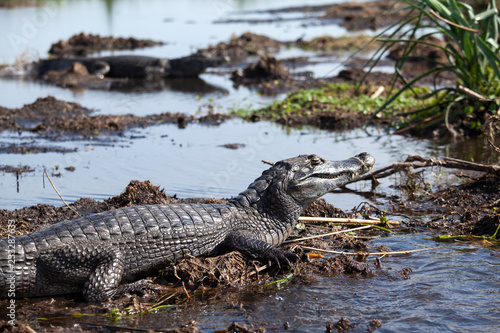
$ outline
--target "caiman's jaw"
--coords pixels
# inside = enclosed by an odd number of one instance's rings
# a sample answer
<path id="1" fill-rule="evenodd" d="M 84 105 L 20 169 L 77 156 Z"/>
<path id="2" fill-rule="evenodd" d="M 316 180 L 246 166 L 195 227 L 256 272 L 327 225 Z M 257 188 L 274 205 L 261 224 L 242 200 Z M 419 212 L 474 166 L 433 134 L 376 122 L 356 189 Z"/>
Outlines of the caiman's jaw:
<path id="1" fill-rule="evenodd" d="M 327 161 L 316 155 L 304 156 L 303 160 L 295 164 L 292 168 L 292 172 L 291 179 L 289 179 L 287 191 L 299 204 L 308 204 L 327 193 L 366 173 L 371 170 L 376 160 L 366 152 L 361 154 L 343 161 Z"/>

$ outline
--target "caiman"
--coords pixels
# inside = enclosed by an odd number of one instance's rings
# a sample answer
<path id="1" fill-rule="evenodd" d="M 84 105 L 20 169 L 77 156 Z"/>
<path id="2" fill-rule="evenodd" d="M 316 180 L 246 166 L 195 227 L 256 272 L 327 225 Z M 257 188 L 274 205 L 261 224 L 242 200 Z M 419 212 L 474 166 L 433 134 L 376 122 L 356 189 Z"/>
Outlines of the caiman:
<path id="1" fill-rule="evenodd" d="M 218 66 L 226 61 L 221 58 L 209 58 L 194 55 L 172 59 L 133 55 L 121 55 L 117 56 L 113 56 L 90 58 L 83 57 L 56 59 L 43 59 L 38 62 L 37 67 L 37 76 L 41 77 L 49 71 L 56 70 L 65 70 L 70 69 L 73 64 L 78 62 L 84 65 L 90 74 L 99 75 L 111 78 L 135 78 L 142 79 L 156 77 L 196 77 L 207 68 Z"/>
<path id="2" fill-rule="evenodd" d="M 292 233 L 300 215 L 314 200 L 369 171 L 376 161 L 370 154 L 363 153 L 346 160 L 333 162 L 314 155 L 303 155 L 278 162 L 264 172 L 244 191 L 229 200 L 227 204 L 181 204 L 136 206 L 116 209 L 57 223 L 41 230 L 21 236 L 0 239 L 0 297 L 25 297 L 80 293 L 89 301 L 101 301 L 131 291 L 139 291 L 150 286 L 148 279 L 139 280 L 168 263 L 190 256 L 210 256 L 236 250 L 246 256 L 281 268 L 282 264 L 290 266 L 290 261 L 298 259 L 294 253 L 276 248 Z"/>

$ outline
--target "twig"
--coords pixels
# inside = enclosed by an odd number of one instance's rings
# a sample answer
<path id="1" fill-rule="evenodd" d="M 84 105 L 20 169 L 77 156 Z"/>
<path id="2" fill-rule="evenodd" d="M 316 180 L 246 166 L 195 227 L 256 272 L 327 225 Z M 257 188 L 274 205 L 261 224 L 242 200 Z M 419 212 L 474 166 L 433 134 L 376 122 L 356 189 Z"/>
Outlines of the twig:
<path id="1" fill-rule="evenodd" d="M 493 99 L 489 99 L 478 93 L 468 88 L 461 85 L 458 85 L 457 90 L 465 94 L 471 98 L 475 99 L 481 102 L 489 102 L 493 101 Z"/>
<path id="2" fill-rule="evenodd" d="M 369 225 L 368 226 L 364 226 L 350 229 L 343 230 L 335 232 L 328 233 L 324 234 L 311 236 L 295 239 L 290 240 L 283 242 L 286 243 L 290 243 L 304 240 L 320 238 L 337 234 L 364 229 L 370 228 L 373 226 Z"/>
<path id="3" fill-rule="evenodd" d="M 298 220 L 300 221 L 307 222 L 331 222 L 335 223 L 356 224 L 368 224 L 373 225 L 382 223 L 380 220 L 355 219 L 345 218 L 339 218 L 317 217 L 310 217 L 300 216 Z M 384 223 L 394 225 L 398 225 L 401 223 L 398 221 L 386 221 L 388 222 L 384 222 Z"/>
<path id="4" fill-rule="evenodd" d="M 380 86 L 370 97 L 371 99 L 375 99 L 377 98 L 384 92 L 385 88 L 384 86 Z"/>
<path id="5" fill-rule="evenodd" d="M 81 217 L 81 216 L 77 211 L 67 204 L 61 195 L 56 188 L 52 181 L 47 172 L 47 170 L 45 170 L 45 174 L 50 183 L 55 191 L 59 196 L 62 201 L 68 208 L 79 216 Z"/>
<path id="6" fill-rule="evenodd" d="M 182 281 L 182 286 L 183 290 L 187 297 L 188 302 L 191 298 L 187 290 L 186 289 L 184 281 Z"/>
<path id="7" fill-rule="evenodd" d="M 335 254 L 354 255 L 361 255 L 365 256 L 372 255 L 391 255 L 404 254 L 408 254 L 416 252 L 425 251 L 439 248 L 441 247 L 428 248 L 411 250 L 403 251 L 378 252 L 355 252 L 357 253 L 339 251 L 329 250 L 325 250 L 317 248 L 302 246 L 303 249 L 322 252 L 327 253 Z"/>
<path id="8" fill-rule="evenodd" d="M 500 166 L 492 165 L 487 165 L 461 160 L 447 157 L 442 160 L 440 160 L 425 158 L 419 155 L 409 155 L 405 162 L 396 162 L 391 165 L 372 172 L 355 180 L 355 181 L 364 180 L 369 180 L 375 178 L 382 178 L 387 177 L 400 171 L 407 170 L 411 167 L 416 168 L 420 168 L 436 166 L 442 166 L 440 167 L 477 171 L 484 172 L 500 176 Z"/>
<path id="9" fill-rule="evenodd" d="M 263 270 L 267 269 L 269 266 L 267 265 L 262 266 L 257 268 L 256 266 L 255 270 L 244 276 L 247 277 L 247 278 L 256 274 L 262 271 Z M 238 282 L 243 279 L 243 276 L 241 276 L 241 277 L 231 282 L 234 283 Z"/>
<path id="10" fill-rule="evenodd" d="M 272 166 L 276 163 L 274 163 L 266 160 L 261 160 L 263 163 L 268 164 Z"/>

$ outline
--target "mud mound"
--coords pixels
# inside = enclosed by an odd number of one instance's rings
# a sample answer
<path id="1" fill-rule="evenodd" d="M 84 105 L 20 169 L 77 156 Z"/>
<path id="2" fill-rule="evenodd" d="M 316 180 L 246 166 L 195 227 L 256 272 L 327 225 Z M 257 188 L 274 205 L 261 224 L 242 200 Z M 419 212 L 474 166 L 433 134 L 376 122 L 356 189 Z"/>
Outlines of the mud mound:
<path id="1" fill-rule="evenodd" d="M 18 109 L 11 109 L 0 107 L 0 130 L 28 131 L 40 134 L 47 138 L 59 140 L 61 135 L 77 135 L 89 138 L 94 138 L 99 135 L 117 133 L 136 127 L 145 127 L 160 124 L 178 124 L 182 129 L 190 123 L 196 123 L 219 124 L 230 117 L 222 114 L 211 114 L 203 117 L 197 118 L 179 113 L 166 112 L 161 114 L 145 116 L 125 115 L 98 115 L 94 116 L 88 115 L 93 111 L 75 103 L 62 101 L 49 96 L 45 98 L 40 98 L 32 104 L 26 105 Z"/>
<path id="2" fill-rule="evenodd" d="M 391 25 L 397 22 L 408 14 L 408 10 L 401 10 L 407 6 L 407 3 L 397 1 L 385 0 L 386 1 L 358 2 L 350 2 L 332 5 L 328 8 L 324 17 L 329 18 L 337 18 L 342 19 L 341 25 L 350 31 L 369 29 L 374 30 Z"/>
<path id="3" fill-rule="evenodd" d="M 348 51 L 357 50 L 363 48 L 365 52 L 372 51 L 380 47 L 381 43 L 374 40 L 372 36 L 361 34 L 362 35 L 351 36 L 333 37 L 327 35 L 316 37 L 308 41 L 302 40 L 295 41 L 296 46 L 306 49 L 320 51 Z"/>
<path id="4" fill-rule="evenodd" d="M 317 200 L 312 204 L 303 212 L 302 216 L 325 217 L 330 217 L 345 218 L 349 216 L 341 209 L 335 207 L 331 204 L 326 201 L 326 200 L 322 198 Z"/>
<path id="5" fill-rule="evenodd" d="M 445 188 L 437 193 L 434 197 L 433 202 L 444 209 L 449 209 L 460 214 L 471 213 L 476 213 L 479 207 L 486 211 L 496 205 L 500 205 L 500 181 L 495 177 L 487 175 L 477 179 L 474 179 L 466 184 Z"/>
<path id="6" fill-rule="evenodd" d="M 473 227 L 470 234 L 481 236 L 492 236 L 496 231 L 497 233 L 496 238 L 500 238 L 500 232 L 497 232 L 500 224 L 500 215 L 494 215 L 488 214 L 478 221 Z"/>
<path id="7" fill-rule="evenodd" d="M 412 61 L 419 61 L 428 62 L 431 64 L 437 62 L 445 64 L 448 63 L 448 59 L 446 56 L 445 52 L 441 49 L 439 47 L 445 48 L 447 43 L 444 41 L 433 36 L 427 36 L 421 40 L 426 44 L 420 44 L 411 51 L 407 60 Z M 398 60 L 402 57 L 406 44 L 397 44 L 389 50 L 389 53 L 387 57 L 394 60 Z"/>
<path id="8" fill-rule="evenodd" d="M 497 208 L 500 207 L 500 180 L 492 175 L 484 175 L 484 176 L 469 179 L 467 183 L 455 186 L 447 186 L 439 190 L 429 198 L 429 203 L 439 210 L 441 218 L 438 218 L 429 223 L 425 223 L 424 226 L 432 228 L 444 233 L 454 235 L 492 236 L 497 229 L 500 222 L 500 213 Z M 497 233 L 497 238 L 500 238 L 500 233 Z"/>
<path id="9" fill-rule="evenodd" d="M 288 67 L 284 66 L 282 62 L 274 57 L 269 55 L 262 55 L 256 63 L 249 65 L 242 70 L 238 69 L 232 73 L 231 78 L 235 87 L 239 87 L 241 85 L 255 88 L 260 92 L 264 94 L 271 95 L 297 88 L 299 88 L 305 84 L 305 80 L 298 80 L 294 77 L 291 74 Z M 309 87 L 314 86 L 315 82 L 306 82 Z"/>
<path id="10" fill-rule="evenodd" d="M 327 258 L 319 260 L 313 260 L 309 263 L 301 265 L 303 270 L 301 274 L 307 275 L 312 274 L 329 277 L 343 275 L 354 277 L 364 277 L 369 278 L 375 276 L 375 268 L 369 264 L 357 262 L 349 256 L 348 256 L 342 254 L 335 257 Z"/>
<path id="11" fill-rule="evenodd" d="M 128 38 L 116 37 L 102 37 L 98 35 L 88 34 L 83 32 L 73 36 L 67 41 L 61 40 L 51 46 L 49 53 L 53 56 L 59 58 L 65 58 L 75 56 L 85 56 L 97 52 L 105 50 L 133 50 L 133 49 L 149 47 L 164 44 L 163 42 L 146 39 L 137 39 L 132 37 Z"/>
<path id="12" fill-rule="evenodd" d="M 237 81 L 238 77 L 242 82 L 247 84 L 254 83 L 259 83 L 265 81 L 285 79 L 289 77 L 289 72 L 288 68 L 284 67 L 282 63 L 274 57 L 267 55 L 261 56 L 256 64 L 251 64 L 244 69 L 240 78 L 236 73 L 233 73 L 232 81 Z"/>
<path id="13" fill-rule="evenodd" d="M 280 42 L 266 36 L 247 32 L 238 37 L 233 38 L 227 43 L 220 43 L 214 46 L 211 46 L 207 48 L 198 50 L 198 54 L 211 58 L 217 57 L 229 59 L 230 62 L 237 62 L 243 60 L 249 56 L 256 55 L 260 55 L 278 52 L 283 44 Z"/>
<path id="14" fill-rule="evenodd" d="M 43 98 L 38 98 L 34 103 L 25 105 L 21 108 L 17 109 L 9 109 L 0 106 L 0 130 L 28 130 L 32 128 L 29 124 L 47 121 L 51 121 L 57 118 L 61 118 L 72 117 L 90 114 L 92 110 L 84 107 L 77 103 L 68 102 L 59 100 L 51 96 Z"/>

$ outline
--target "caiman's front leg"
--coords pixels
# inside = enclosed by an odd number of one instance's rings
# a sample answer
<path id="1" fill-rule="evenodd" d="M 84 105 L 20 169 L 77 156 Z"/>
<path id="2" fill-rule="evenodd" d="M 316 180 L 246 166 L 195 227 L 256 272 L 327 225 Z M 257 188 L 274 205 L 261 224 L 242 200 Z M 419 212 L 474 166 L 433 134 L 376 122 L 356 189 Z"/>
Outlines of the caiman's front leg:
<path id="1" fill-rule="evenodd" d="M 149 287 L 147 280 L 140 280 L 133 283 L 120 285 L 125 265 L 124 256 L 118 248 L 112 245 L 104 243 L 91 244 L 89 243 L 73 243 L 63 245 L 43 253 L 38 257 L 37 273 L 41 276 L 43 281 L 50 284 L 70 285 L 74 286 L 80 284 L 83 288 L 83 295 L 87 301 L 103 301 L 109 298 L 115 297 L 127 292 L 138 291 Z"/>
<path id="2" fill-rule="evenodd" d="M 218 253 L 236 250 L 240 252 L 244 255 L 253 259 L 256 259 L 266 264 L 272 265 L 273 263 L 277 264 L 279 269 L 281 269 L 281 262 L 291 267 L 290 261 L 297 261 L 299 258 L 296 254 L 289 251 L 281 250 L 263 241 L 255 239 L 241 231 L 234 231 L 236 232 L 231 232 L 217 248 L 216 251 Z"/>

